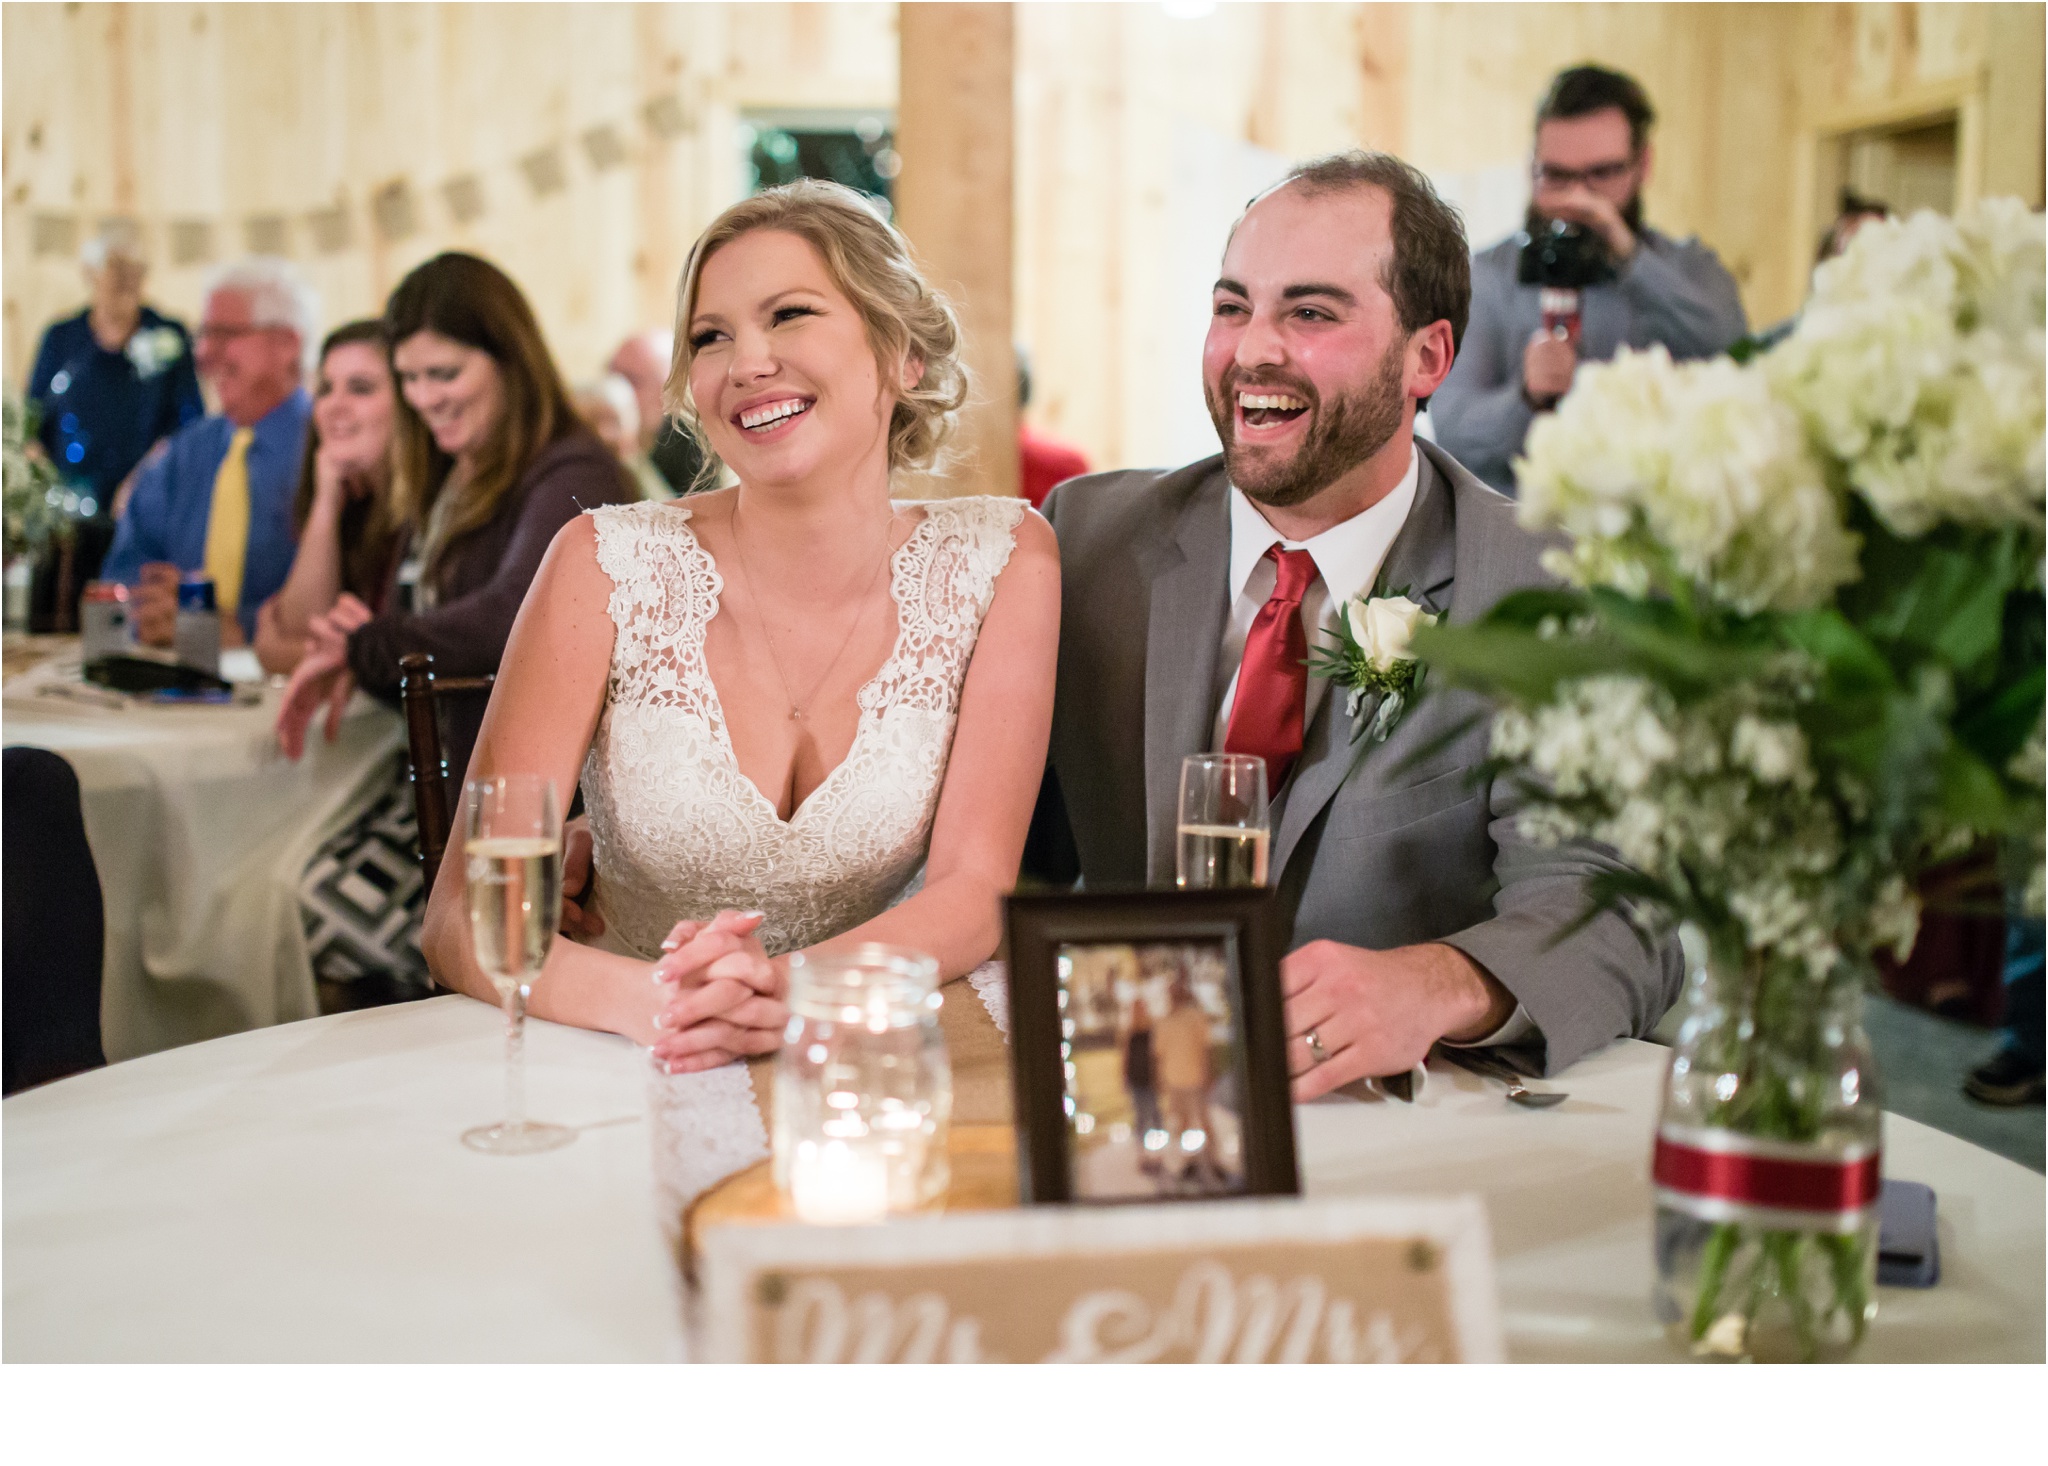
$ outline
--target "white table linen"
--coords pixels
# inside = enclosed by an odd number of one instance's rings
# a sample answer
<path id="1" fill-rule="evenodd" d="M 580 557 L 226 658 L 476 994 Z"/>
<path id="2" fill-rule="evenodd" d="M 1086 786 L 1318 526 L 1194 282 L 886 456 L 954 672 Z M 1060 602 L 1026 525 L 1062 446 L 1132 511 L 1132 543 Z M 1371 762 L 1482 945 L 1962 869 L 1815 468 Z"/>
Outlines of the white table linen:
<path id="1" fill-rule="evenodd" d="M 358 693 L 331 745 L 316 726 L 303 759 L 293 764 L 277 750 L 273 730 L 279 693 L 265 688 L 257 705 L 157 705 L 52 693 L 53 685 L 82 690 L 75 649 L 7 681 L 0 704 L 0 740 L 52 750 L 68 760 L 79 776 L 86 830 L 102 890 L 106 919 L 101 1036 L 109 1060 L 121 1060 L 212 1037 L 312 1016 L 318 1009 L 296 896 L 297 883 L 318 847 L 383 779 L 403 740 L 398 715 Z M 224 671 L 260 678 L 251 652 L 225 654 Z"/>
<path id="2" fill-rule="evenodd" d="M 529 1113 L 580 1128 L 573 1146 L 529 1158 L 478 1156 L 458 1144 L 460 1130 L 498 1115 L 503 1030 L 496 1011 L 467 998 L 449 997 L 248 1033 L 115 1066 L 14 1097 L 4 1106 L 6 1360 L 674 1360 L 684 1352 L 679 1291 L 656 1206 L 645 1055 L 624 1039 L 536 1022 L 528 1024 Z M 1678 1357 L 1651 1319 L 1649 1137 L 1666 1050 L 1624 1042 L 1586 1060 L 1559 1081 L 1573 1099 L 1546 1113 L 1510 1108 L 1497 1084 L 1435 1068 L 1415 1106 L 1333 1097 L 1296 1111 L 1306 1189 L 1311 1196 L 1477 1192 L 1489 1207 L 1511 1358 L 1530 1360 L 1664 1360 Z M 1880 1289 L 1881 1315 L 1862 1357 L 1873 1360 L 2042 1360 L 2044 1179 L 1978 1148 L 1901 1118 L 1887 1117 L 1887 1174 L 1930 1183 L 1939 1195 L 1943 1282 L 1931 1291 Z"/>

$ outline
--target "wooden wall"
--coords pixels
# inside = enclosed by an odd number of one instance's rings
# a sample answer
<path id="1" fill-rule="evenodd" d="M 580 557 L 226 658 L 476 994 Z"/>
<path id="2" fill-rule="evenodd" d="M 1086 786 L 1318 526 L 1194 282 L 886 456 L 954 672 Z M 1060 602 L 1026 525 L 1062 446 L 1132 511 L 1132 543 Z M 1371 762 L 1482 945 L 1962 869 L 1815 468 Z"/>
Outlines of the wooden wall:
<path id="1" fill-rule="evenodd" d="M 676 277 L 694 234 L 743 188 L 736 121 L 746 107 L 894 107 L 897 65 L 893 5 L 9 4 L 4 7 L 5 377 L 20 382 L 43 324 L 81 299 L 80 277 L 71 257 L 35 253 L 36 216 L 132 214 L 143 218 L 153 258 L 152 297 L 190 318 L 206 270 L 172 263 L 170 221 L 213 219 L 218 257 L 242 253 L 247 219 L 285 219 L 287 247 L 320 290 L 329 322 L 374 313 L 403 271 L 443 248 L 475 249 L 502 264 L 529 293 L 564 370 L 574 378 L 595 373 L 630 329 L 670 322 Z M 397 183 L 410 204 L 414 232 L 391 240 L 372 225 L 371 203 Z M 321 250 L 309 217 L 339 204 L 351 222 L 346 248 Z M 484 212 L 459 223 L 442 192 L 445 181 L 475 177 Z M 519 161 L 551 148 L 562 187 L 537 195 Z M 626 156 L 600 169 L 584 135 L 608 124 Z M 647 122 L 645 104 L 668 97 L 680 130 L 667 135 Z"/>
<path id="2" fill-rule="evenodd" d="M 1169 462 L 1203 447 L 1196 360 L 1207 286 L 1231 214 L 1288 160 L 1362 142 L 1402 153 L 1430 172 L 1496 238 L 1518 211 L 1533 103 L 1557 68 L 1591 58 L 1637 74 L 1662 114 L 1648 216 L 1665 229 L 1705 237 L 1739 278 L 1752 321 L 1766 324 L 1797 308 L 1815 232 L 1808 151 L 1816 128 L 1918 95 L 1977 98 L 1982 189 L 2042 199 L 2042 6 L 1869 3 L 1817 5 L 1552 4 L 1176 5 L 1041 4 L 1015 12 L 1014 332 L 1034 353 L 1034 420 L 1107 466 Z M 34 250 L 38 217 L 140 214 L 152 234 L 155 297 L 189 316 L 203 271 L 170 263 L 167 224 L 178 217 L 224 220 L 216 252 L 238 254 L 247 219 L 284 217 L 290 248 L 322 290 L 330 321 L 373 311 L 402 270 L 441 247 L 472 247 L 502 262 L 529 291 L 566 371 L 588 376 L 629 328 L 667 321 L 678 267 L 696 230 L 742 187 L 734 124 L 744 107 L 894 107 L 899 55 L 895 5 L 4 5 L 5 376 L 19 383 L 40 326 L 81 298 L 75 264 Z M 416 232 L 389 242 L 370 226 L 369 203 L 397 180 L 407 184 Z M 559 143 L 564 188 L 538 198 L 518 169 L 521 157 Z M 481 179 L 487 212 L 466 225 L 452 218 L 440 186 L 471 171 Z M 316 248 L 308 216 L 339 203 L 351 211 L 352 242 L 333 255 Z M 614 125 L 630 156 L 601 171 L 587 154 L 585 132 Z M 675 97 L 683 131 L 664 139 L 639 110 L 658 96 Z"/>
<path id="3" fill-rule="evenodd" d="M 1427 170 L 1466 212 L 1477 246 L 1502 236 L 1521 212 L 1533 107 L 1556 70 L 1590 59 L 1628 71 L 1644 84 L 1660 114 L 1646 215 L 1665 231 L 1705 238 L 1738 278 L 1752 324 L 1770 324 L 1798 308 L 1818 231 L 1805 156 L 1816 126 L 1900 98 L 1975 92 L 1983 104 L 1982 189 L 2042 202 L 2042 8 L 2040 4 L 1526 4 L 1225 5 L 1181 21 L 1157 6 L 1035 5 L 1019 10 L 1019 332 L 1040 357 L 1035 418 L 1110 465 L 1167 462 L 1198 448 L 1187 315 L 1193 265 L 1161 271 L 1184 244 L 1187 146 L 1238 147 L 1294 159 L 1360 143 L 1397 152 Z M 1236 176 L 1256 178 L 1263 161 L 1247 153 Z M 1207 218 L 1212 247 L 1220 249 L 1222 223 Z"/>

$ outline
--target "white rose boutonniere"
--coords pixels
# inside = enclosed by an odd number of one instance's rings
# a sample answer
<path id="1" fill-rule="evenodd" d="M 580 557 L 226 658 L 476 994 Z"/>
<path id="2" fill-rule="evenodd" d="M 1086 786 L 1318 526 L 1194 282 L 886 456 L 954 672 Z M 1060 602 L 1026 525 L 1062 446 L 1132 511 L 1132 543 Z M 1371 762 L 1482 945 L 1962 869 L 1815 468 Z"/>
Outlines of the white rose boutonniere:
<path id="1" fill-rule="evenodd" d="M 1350 599 L 1336 623 L 1336 644 L 1316 648 L 1309 660 L 1310 671 L 1348 689 L 1345 714 L 1353 720 L 1353 741 L 1367 736 L 1374 742 L 1385 741 L 1412 699 L 1422 671 L 1409 645 L 1418 627 L 1435 625 L 1440 618 L 1402 594 L 1384 597 L 1360 595 Z M 1366 698 L 1373 693 L 1379 697 L 1368 725 L 1359 722 Z"/>
<path id="2" fill-rule="evenodd" d="M 175 329 L 166 325 L 133 332 L 124 352 L 141 378 L 147 379 L 155 376 L 174 364 L 184 353 L 183 339 Z"/>

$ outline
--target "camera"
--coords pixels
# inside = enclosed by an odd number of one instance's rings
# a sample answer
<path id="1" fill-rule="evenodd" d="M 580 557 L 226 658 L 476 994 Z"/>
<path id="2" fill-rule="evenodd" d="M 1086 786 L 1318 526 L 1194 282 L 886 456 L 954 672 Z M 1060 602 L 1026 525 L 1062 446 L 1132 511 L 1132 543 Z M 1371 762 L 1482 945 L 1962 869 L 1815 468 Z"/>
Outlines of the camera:
<path id="1" fill-rule="evenodd" d="M 1565 220 L 1549 220 L 1521 233 L 1517 275 L 1518 283 L 1554 289 L 1579 290 L 1614 279 L 1614 265 L 1602 238 L 1593 231 Z"/>

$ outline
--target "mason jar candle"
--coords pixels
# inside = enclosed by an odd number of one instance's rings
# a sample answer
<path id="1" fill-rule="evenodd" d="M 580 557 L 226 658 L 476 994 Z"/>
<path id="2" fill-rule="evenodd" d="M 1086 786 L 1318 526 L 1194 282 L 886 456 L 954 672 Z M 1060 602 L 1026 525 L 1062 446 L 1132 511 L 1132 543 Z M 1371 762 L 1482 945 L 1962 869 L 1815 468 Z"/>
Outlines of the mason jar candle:
<path id="1" fill-rule="evenodd" d="M 942 1196 L 950 1180 L 947 1144 L 952 1098 L 950 1065 L 940 1024 L 937 959 L 906 949 L 871 943 L 831 952 L 793 954 L 789 963 L 789 1021 L 776 1069 L 773 1147 L 775 1180 L 799 1220 L 824 1224 L 869 1222 L 929 1204 Z"/>

